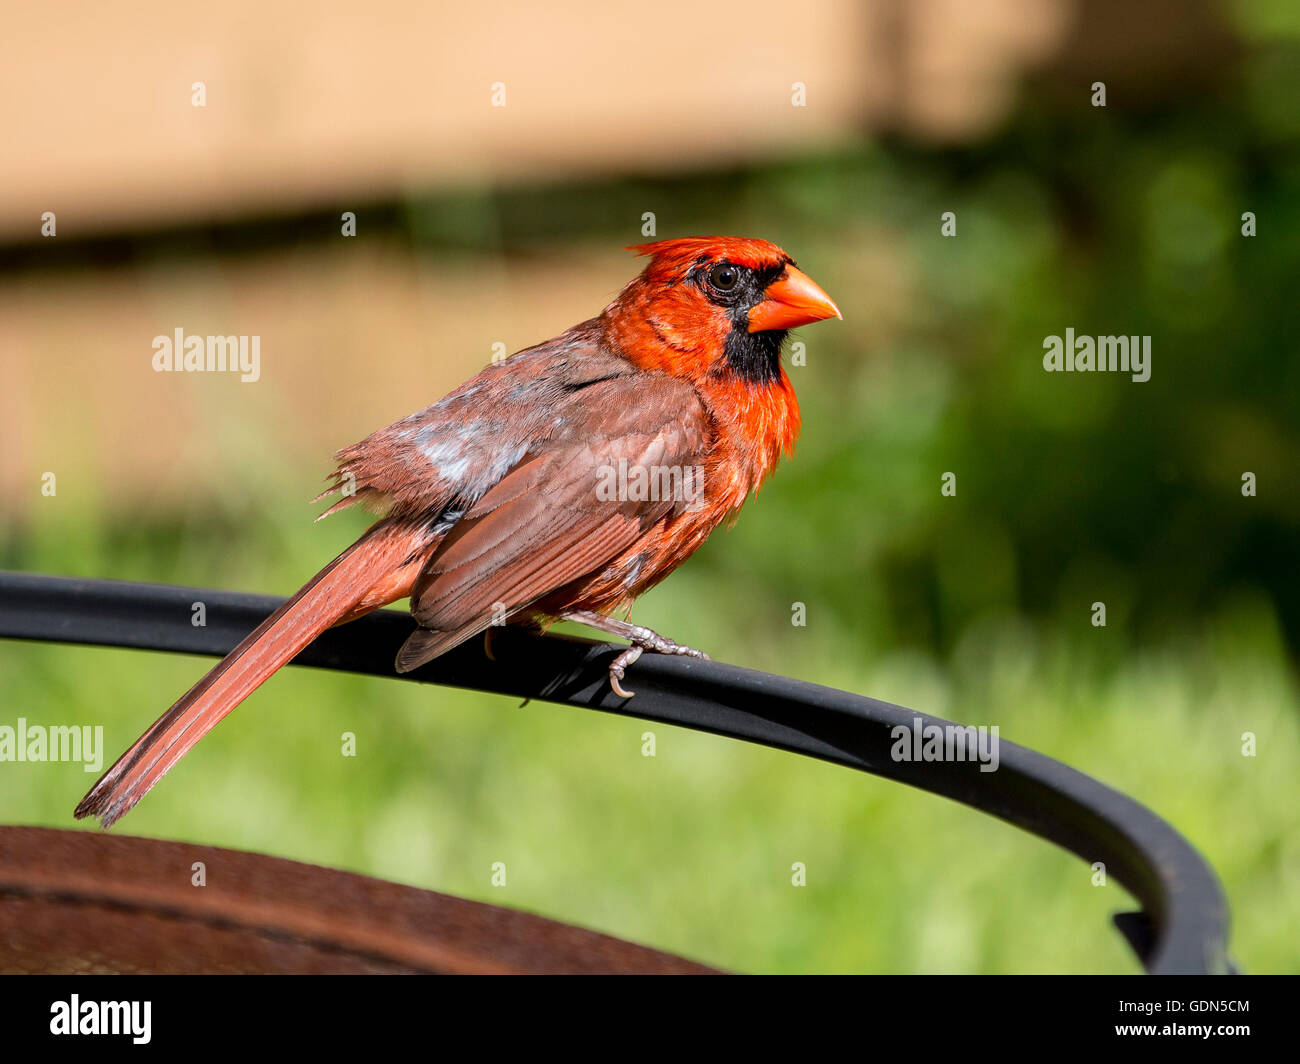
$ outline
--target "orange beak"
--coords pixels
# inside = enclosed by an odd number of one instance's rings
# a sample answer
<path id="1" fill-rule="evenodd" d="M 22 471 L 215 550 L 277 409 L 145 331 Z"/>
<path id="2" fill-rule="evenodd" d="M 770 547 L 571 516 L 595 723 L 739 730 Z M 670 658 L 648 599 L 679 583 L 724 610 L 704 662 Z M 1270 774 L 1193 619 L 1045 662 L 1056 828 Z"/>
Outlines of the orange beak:
<path id="1" fill-rule="evenodd" d="M 842 319 L 842 315 L 836 305 L 824 291 L 804 273 L 790 264 L 781 277 L 766 288 L 764 300 L 752 308 L 748 316 L 748 333 L 777 329 L 789 329 L 832 317 Z"/>

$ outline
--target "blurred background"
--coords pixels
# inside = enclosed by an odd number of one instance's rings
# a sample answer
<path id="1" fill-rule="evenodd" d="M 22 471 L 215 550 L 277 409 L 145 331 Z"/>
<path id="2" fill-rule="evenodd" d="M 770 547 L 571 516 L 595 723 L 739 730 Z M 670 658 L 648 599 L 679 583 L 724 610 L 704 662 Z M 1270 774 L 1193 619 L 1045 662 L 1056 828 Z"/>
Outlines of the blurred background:
<path id="1" fill-rule="evenodd" d="M 491 360 L 595 314 L 639 267 L 622 247 L 655 236 L 732 233 L 777 241 L 837 299 L 846 319 L 800 331 L 807 364 L 789 368 L 805 414 L 800 449 L 728 530 L 637 606 L 636 620 L 731 662 L 840 687 L 972 724 L 984 724 L 1130 793 L 1184 832 L 1222 876 L 1232 906 L 1234 955 L 1247 971 L 1300 971 L 1300 492 L 1300 372 L 1294 280 L 1300 270 L 1300 8 L 1286 0 L 929 0 L 727 5 L 554 3 L 194 5 L 146 0 L 126 12 L 88 3 L 8 11 L 0 65 L 0 454 L 0 568 L 289 594 L 366 527 L 360 512 L 312 523 L 331 452 L 431 402 Z M 879 779 L 702 735 L 543 704 L 306 670 L 285 670 L 193 751 L 118 831 L 272 853 L 546 914 L 733 969 L 778 972 L 1138 971 L 1108 915 L 1133 904 L 1118 885 L 1095 887 L 1087 865 L 986 816 Z M 103 724 L 107 764 L 212 663 L 130 651 L 0 643 L 0 724 Z M 0 822 L 73 827 L 72 808 L 94 778 L 77 764 L 0 764 Z M 1152 336 L 1152 377 L 1044 373 L 1043 338 L 1065 332 Z M 260 336 L 261 378 L 154 372 L 152 340 L 175 331 Z M 357 733 L 357 757 L 339 757 L 342 732 Z"/>

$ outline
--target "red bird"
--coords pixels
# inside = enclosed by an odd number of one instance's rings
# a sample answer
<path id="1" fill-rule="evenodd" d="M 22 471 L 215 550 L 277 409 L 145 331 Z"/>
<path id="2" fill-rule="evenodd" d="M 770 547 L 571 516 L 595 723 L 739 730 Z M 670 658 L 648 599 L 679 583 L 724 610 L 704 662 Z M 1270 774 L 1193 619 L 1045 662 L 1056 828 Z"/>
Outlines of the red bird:
<path id="1" fill-rule="evenodd" d="M 324 515 L 361 500 L 386 514 L 238 645 L 119 758 L 76 807 L 77 818 L 94 815 L 108 828 L 135 805 L 193 745 L 271 675 L 325 630 L 408 596 L 418 626 L 396 655 L 396 671 L 408 672 L 501 622 L 576 621 L 632 643 L 609 667 L 611 688 L 623 698 L 625 669 L 645 651 L 706 656 L 611 615 L 669 574 L 759 487 L 797 437 L 801 415 L 779 355 L 788 329 L 841 314 L 829 297 L 776 245 L 757 239 L 701 237 L 659 241 L 631 248 L 651 260 L 599 316 L 490 366 L 438 402 L 339 452 L 329 494 L 343 495 Z"/>

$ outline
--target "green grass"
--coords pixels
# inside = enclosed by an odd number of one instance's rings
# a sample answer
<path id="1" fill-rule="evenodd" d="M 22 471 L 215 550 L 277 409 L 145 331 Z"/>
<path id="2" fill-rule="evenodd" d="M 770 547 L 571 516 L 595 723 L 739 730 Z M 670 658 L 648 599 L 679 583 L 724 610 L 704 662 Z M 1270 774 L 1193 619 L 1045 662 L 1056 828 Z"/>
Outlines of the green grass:
<path id="1" fill-rule="evenodd" d="M 905 787 L 814 761 L 705 735 L 536 702 L 299 669 L 280 673 L 192 752 L 117 830 L 301 859 L 545 914 L 738 970 L 770 972 L 1134 972 L 1138 966 L 1108 920 L 1133 902 L 1118 885 L 1093 886 L 1087 864 L 988 816 Z M 836 616 L 811 605 L 808 629 L 790 628 L 787 603 L 759 579 L 738 590 L 720 561 L 741 537 L 721 533 L 687 568 L 638 605 L 637 619 L 707 648 L 723 660 L 826 683 L 971 723 L 999 724 L 1003 737 L 1052 755 L 1133 795 L 1183 831 L 1220 873 L 1233 906 L 1233 955 L 1250 972 L 1300 969 L 1300 744 L 1297 690 L 1269 610 L 1261 600 L 1243 596 L 1198 630 L 1140 649 L 1104 645 L 1118 635 L 991 614 L 967 627 L 948 656 L 869 648 L 859 618 Z M 264 539 L 245 539 L 223 521 L 107 529 L 83 520 L 77 560 L 59 559 L 48 534 L 24 539 L 5 560 L 16 567 L 288 592 L 354 530 L 274 519 Z M 109 761 L 210 665 L 209 661 L 144 652 L 0 643 L 6 723 L 103 723 Z M 0 822 L 72 827 L 71 809 L 94 777 L 76 765 L 4 764 Z M 357 734 L 357 757 L 339 754 L 345 731 Z M 1241 756 L 1241 734 L 1257 735 L 1257 757 Z M 807 887 L 791 885 L 791 865 L 807 865 Z M 658 756 L 642 757 L 642 735 L 654 731 Z M 492 864 L 506 864 L 507 885 L 491 886 Z"/>

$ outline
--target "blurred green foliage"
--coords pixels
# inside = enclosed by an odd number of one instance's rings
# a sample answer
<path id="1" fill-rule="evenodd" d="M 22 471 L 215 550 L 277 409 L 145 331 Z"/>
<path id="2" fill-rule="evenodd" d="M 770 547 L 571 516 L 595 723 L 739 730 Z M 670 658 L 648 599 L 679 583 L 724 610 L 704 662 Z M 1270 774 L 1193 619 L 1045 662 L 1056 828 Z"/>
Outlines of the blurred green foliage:
<path id="1" fill-rule="evenodd" d="M 1300 492 L 1300 361 L 1291 356 L 1300 323 L 1292 286 L 1300 267 L 1300 141 L 1284 136 L 1244 73 L 1241 85 L 1167 116 L 1031 109 L 1000 138 L 971 149 L 928 154 L 881 146 L 766 170 L 578 188 L 483 192 L 411 205 L 411 231 L 436 255 L 450 247 L 501 247 L 522 255 L 578 234 L 630 242 L 641 238 L 628 223 L 655 209 L 660 237 L 714 231 L 763 235 L 787 247 L 848 309 L 845 324 L 804 330 L 809 366 L 790 370 L 806 415 L 798 482 L 780 487 L 801 497 L 787 518 L 794 540 L 835 544 L 836 566 L 809 551 L 782 564 L 786 579 L 853 615 L 869 593 L 890 627 L 882 641 L 916 640 L 946 648 L 980 611 L 1012 604 L 1071 623 L 1095 598 L 1112 602 L 1110 623 L 1134 638 L 1160 637 L 1182 618 L 1212 610 L 1245 584 L 1271 597 L 1293 650 L 1300 646 Z M 1120 374 L 1047 374 L 1042 369 L 1043 340 L 1070 327 L 1080 334 L 1152 336 L 1153 377 L 1139 384 Z M 939 475 L 958 473 L 958 504 L 939 497 Z M 943 211 L 956 213 L 957 237 L 939 236 Z M 1257 475 L 1257 497 L 1241 495 L 1244 472 Z M 1258 236 L 1242 236 L 1245 212 L 1255 215 Z M 1300 80 L 1273 87 L 1300 99 Z"/>
<path id="2" fill-rule="evenodd" d="M 854 690 L 967 722 L 987 725 L 1133 794 L 1189 836 L 1222 875 L 1233 907 L 1235 956 L 1250 972 L 1300 969 L 1300 695 L 1297 690 L 1300 382 L 1293 283 L 1300 270 L 1300 66 L 1284 34 L 1274 33 L 1221 91 L 1142 112 L 1032 102 L 1000 136 L 972 148 L 929 153 L 890 143 L 769 168 L 572 188 L 474 190 L 410 202 L 396 217 L 421 254 L 448 256 L 463 248 L 519 255 L 569 242 L 637 242 L 642 211 L 656 211 L 660 237 L 710 231 L 762 235 L 785 245 L 843 306 L 846 320 L 803 331 L 808 364 L 790 369 L 806 419 L 799 453 L 726 532 L 639 606 L 636 619 L 730 661 Z M 126 822 L 126 831 L 272 852 L 546 913 L 734 968 L 768 971 L 1136 971 L 1107 915 L 1132 904 L 1117 886 L 1093 887 L 1087 866 L 992 819 L 889 783 L 706 736 L 657 727 L 658 757 L 642 757 L 642 723 L 378 680 L 287 671 L 195 750 Z M 272 464 L 240 499 L 125 522 L 88 507 L 73 523 L 41 517 L 3 544 L 4 567 L 288 592 L 362 528 L 359 517 L 314 527 L 294 510 L 256 510 L 256 497 L 300 497 L 304 487 Z M 110 759 L 207 664 L 125 651 L 0 645 L 8 713 L 63 724 L 71 705 L 106 723 Z M 1069 328 L 1088 334 L 1151 334 L 1152 379 L 1043 373 L 1042 338 Z M 71 807 L 92 779 L 75 766 L 6 766 L 1 821 L 69 826 Z M 357 732 L 359 757 L 340 759 L 338 735 Z M 508 887 L 489 887 L 491 862 L 507 862 Z M 940 236 L 941 212 L 956 212 L 957 237 Z M 791 887 L 792 862 L 807 863 L 808 887 Z M 808 604 L 807 628 L 790 626 L 793 602 Z M 1091 626 L 1092 602 L 1107 602 L 1108 626 Z M 957 497 L 940 496 L 943 472 L 957 473 Z M 1258 475 L 1258 496 L 1241 495 L 1244 471 Z M 1258 236 L 1240 235 L 1245 211 L 1257 216 Z M 1258 756 L 1241 756 L 1244 732 L 1257 736 Z"/>

